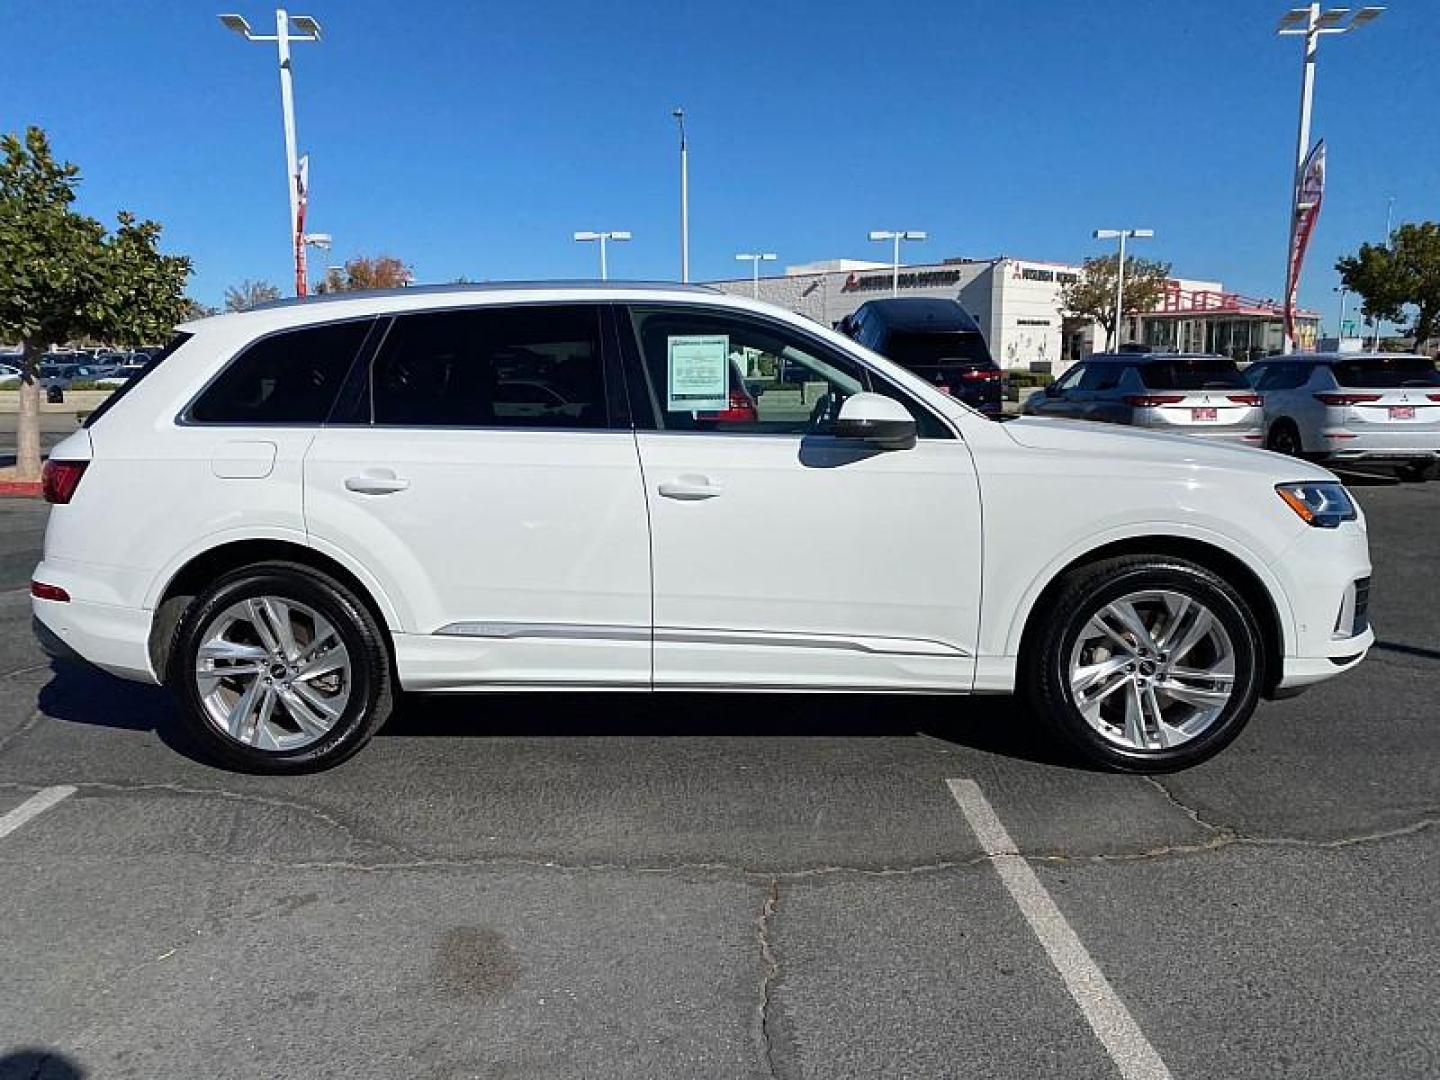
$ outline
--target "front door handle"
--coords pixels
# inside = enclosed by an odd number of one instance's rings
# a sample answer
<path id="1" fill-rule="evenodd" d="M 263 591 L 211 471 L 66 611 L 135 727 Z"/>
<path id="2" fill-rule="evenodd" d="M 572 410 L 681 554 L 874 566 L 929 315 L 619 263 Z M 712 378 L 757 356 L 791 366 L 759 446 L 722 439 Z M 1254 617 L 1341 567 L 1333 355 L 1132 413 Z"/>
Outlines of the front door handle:
<path id="1" fill-rule="evenodd" d="M 683 475 L 673 480 L 660 483 L 657 489 L 659 494 L 663 497 L 684 501 L 697 501 L 718 497 L 722 492 L 721 487 L 702 475 Z"/>
<path id="2" fill-rule="evenodd" d="M 346 490 L 358 493 L 375 495 L 395 493 L 405 490 L 409 487 L 410 481 L 395 475 L 393 471 L 388 470 L 375 470 L 361 475 L 345 478 L 344 485 Z"/>

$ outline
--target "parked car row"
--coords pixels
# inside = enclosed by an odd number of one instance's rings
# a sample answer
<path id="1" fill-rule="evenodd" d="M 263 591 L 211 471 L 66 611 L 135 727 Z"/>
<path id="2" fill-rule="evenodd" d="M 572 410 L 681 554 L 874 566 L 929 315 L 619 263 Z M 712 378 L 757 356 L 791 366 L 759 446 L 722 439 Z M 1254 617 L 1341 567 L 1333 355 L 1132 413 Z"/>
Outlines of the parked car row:
<path id="1" fill-rule="evenodd" d="M 1433 359 L 1416 355 L 1378 354 L 1298 354 L 1255 361 L 1243 373 L 1233 360 L 1214 354 L 1096 354 L 1070 368 L 1060 379 L 1024 402 L 1023 414 L 1111 422 L 1249 445 L 1323 462 L 1349 462 L 1393 468 L 1400 479 L 1423 480 L 1435 475 L 1440 458 L 1440 373 Z"/>

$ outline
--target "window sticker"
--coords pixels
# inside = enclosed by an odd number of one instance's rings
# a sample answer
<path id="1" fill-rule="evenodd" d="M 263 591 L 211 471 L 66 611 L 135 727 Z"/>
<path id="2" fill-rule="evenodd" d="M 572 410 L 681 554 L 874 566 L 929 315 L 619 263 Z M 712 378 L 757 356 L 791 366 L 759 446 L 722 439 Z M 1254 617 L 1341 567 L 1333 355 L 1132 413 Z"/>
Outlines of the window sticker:
<path id="1" fill-rule="evenodd" d="M 729 335 L 670 335 L 667 344 L 667 411 L 723 410 L 729 405 Z"/>

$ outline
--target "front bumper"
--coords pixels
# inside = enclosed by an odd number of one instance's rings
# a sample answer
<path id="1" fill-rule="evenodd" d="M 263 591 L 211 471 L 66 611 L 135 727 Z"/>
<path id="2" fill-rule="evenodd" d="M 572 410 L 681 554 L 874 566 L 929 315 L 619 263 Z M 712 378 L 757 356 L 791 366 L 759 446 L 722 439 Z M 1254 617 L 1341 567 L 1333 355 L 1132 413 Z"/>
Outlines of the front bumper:
<path id="1" fill-rule="evenodd" d="M 1362 587 L 1368 599 L 1368 580 L 1371 574 L 1367 534 L 1363 517 L 1334 529 L 1305 528 L 1294 543 L 1270 566 L 1280 579 L 1293 616 L 1293 635 L 1287 639 L 1278 679 L 1272 689 L 1281 692 L 1305 687 L 1348 671 L 1360 663 L 1376 639 L 1367 614 L 1357 613 L 1357 596 Z"/>

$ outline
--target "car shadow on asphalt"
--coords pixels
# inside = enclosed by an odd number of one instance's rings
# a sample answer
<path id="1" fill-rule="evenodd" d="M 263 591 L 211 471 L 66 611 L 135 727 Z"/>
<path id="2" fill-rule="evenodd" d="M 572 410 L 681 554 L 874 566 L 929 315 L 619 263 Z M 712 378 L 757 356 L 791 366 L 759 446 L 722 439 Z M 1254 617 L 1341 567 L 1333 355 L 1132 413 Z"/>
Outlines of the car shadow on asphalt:
<path id="1" fill-rule="evenodd" d="M 924 736 L 965 748 L 1070 769 L 1089 770 L 1048 741 L 1016 700 L 1009 697 L 839 694 L 580 692 L 404 694 L 378 736 L 480 740 L 489 737 L 565 738 L 570 737 L 815 737 L 886 738 Z M 65 661 L 52 661 L 52 677 L 38 692 L 40 712 L 62 722 L 133 731 L 152 731 L 170 748 L 190 759 L 209 763 L 179 722 L 174 701 L 167 689 L 121 680 L 92 667 Z"/>

